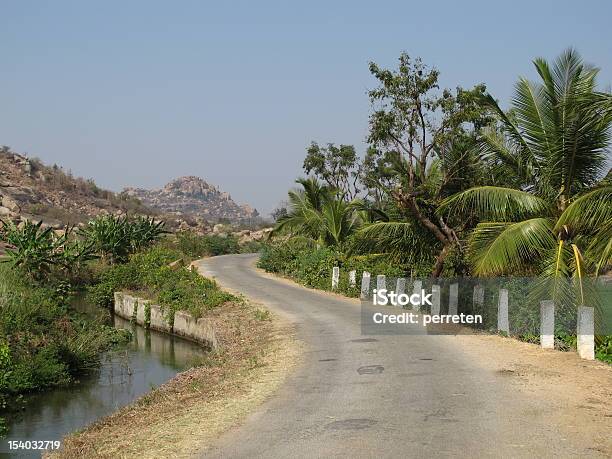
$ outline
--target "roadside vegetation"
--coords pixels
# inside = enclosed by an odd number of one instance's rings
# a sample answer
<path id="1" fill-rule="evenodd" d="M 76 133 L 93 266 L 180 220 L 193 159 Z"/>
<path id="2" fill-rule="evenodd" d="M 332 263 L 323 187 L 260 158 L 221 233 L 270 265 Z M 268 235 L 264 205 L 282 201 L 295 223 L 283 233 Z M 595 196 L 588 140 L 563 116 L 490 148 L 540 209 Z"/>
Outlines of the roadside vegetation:
<path id="1" fill-rule="evenodd" d="M 81 375 L 97 368 L 100 354 L 114 345 L 126 342 L 130 337 L 121 331 L 105 325 L 89 321 L 69 311 L 68 299 L 63 284 L 43 283 L 28 278 L 7 264 L 0 264 L 0 410 L 19 408 L 22 394 L 58 386 L 65 386 L 76 382 Z"/>
<path id="2" fill-rule="evenodd" d="M 100 306 L 112 308 L 114 291 L 129 291 L 140 297 L 150 299 L 156 304 L 162 307 L 167 317 L 171 318 L 176 311 L 181 310 L 189 312 L 195 317 L 200 317 L 207 311 L 229 301 L 239 301 L 236 297 L 219 289 L 215 282 L 200 275 L 194 270 L 185 267 L 190 258 L 185 258 L 185 254 L 179 251 L 162 247 L 155 247 L 132 256 L 127 263 L 113 266 L 103 271 L 94 284 L 89 288 L 87 297 L 89 301 Z"/>
<path id="3" fill-rule="evenodd" d="M 602 300 L 588 287 L 609 277 L 612 267 L 612 177 L 609 167 L 612 120 L 612 95 L 596 87 L 597 69 L 584 63 L 576 51 L 569 48 L 552 63 L 537 58 L 534 63 L 540 81 L 518 80 L 510 109 L 505 112 L 482 83 L 470 89 L 441 90 L 438 85 L 438 71 L 402 53 L 397 69 L 385 69 L 372 62 L 369 69 L 379 84 L 369 92 L 372 107 L 368 135 L 369 149 L 361 160 L 351 145 L 309 145 L 303 167 L 308 177 L 297 180 L 299 187 L 289 192 L 288 204 L 276 210 L 277 221 L 268 246 L 263 251 L 259 266 L 271 272 L 281 273 L 311 287 L 330 289 L 331 268 L 339 265 L 343 271 L 357 270 L 357 286 L 362 272 L 420 278 L 495 277 L 534 278 L 522 309 L 526 317 L 536 316 L 538 299 L 553 299 L 561 310 L 573 310 L 581 304 L 596 306 L 597 330 L 608 330 L 603 324 L 611 312 L 600 309 Z M 610 361 L 610 336 L 597 335 L 597 357 Z M 339 291 L 354 297 L 357 291 L 341 277 Z M 571 347 L 576 336 L 558 337 Z"/>
<path id="4" fill-rule="evenodd" d="M 128 290 L 160 304 L 169 318 L 178 310 L 185 310 L 198 317 L 225 303 L 240 302 L 238 298 L 219 289 L 214 281 L 205 278 L 187 267 L 193 259 L 205 256 L 239 252 L 242 247 L 234 236 L 198 236 L 190 233 L 168 234 L 162 221 L 145 217 L 131 218 L 106 215 L 97 218 L 78 228 L 72 227 L 56 230 L 46 227 L 41 223 L 23 222 L 18 225 L 9 220 L 0 222 L 0 240 L 7 245 L 6 253 L 0 259 L 0 411 L 20 408 L 24 394 L 77 383 L 80 377 L 98 369 L 100 353 L 130 340 L 130 334 L 96 322 L 74 310 L 70 304 L 76 297 L 84 295 L 87 301 L 111 309 L 115 290 Z M 6 427 L 0 415 L 0 433 Z"/>
<path id="5" fill-rule="evenodd" d="M 174 239 L 171 240 L 168 246 L 179 251 L 192 259 L 229 254 L 242 253 L 252 253 L 257 252 L 262 248 L 262 243 L 258 241 L 250 241 L 246 243 L 240 243 L 239 238 L 233 234 L 217 235 L 219 234 L 198 235 L 189 231 L 176 232 Z"/>

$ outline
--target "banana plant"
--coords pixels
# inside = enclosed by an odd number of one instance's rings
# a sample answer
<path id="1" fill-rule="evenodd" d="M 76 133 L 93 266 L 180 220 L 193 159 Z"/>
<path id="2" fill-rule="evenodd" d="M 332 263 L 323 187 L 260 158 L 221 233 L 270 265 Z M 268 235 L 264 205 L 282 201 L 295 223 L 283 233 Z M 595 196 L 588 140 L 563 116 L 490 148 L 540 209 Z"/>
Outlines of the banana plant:
<path id="1" fill-rule="evenodd" d="M 56 254 L 58 247 L 58 241 L 54 239 L 52 229 L 42 227 L 42 221 L 35 223 L 28 221 L 24 222 L 20 227 L 11 221 L 0 220 L 2 227 L 0 231 L 0 237 L 8 246 L 6 253 L 6 257 L 3 261 L 11 263 L 15 267 L 21 269 L 35 277 L 43 277 L 48 274 L 52 266 L 57 263 Z"/>
<path id="2" fill-rule="evenodd" d="M 146 217 L 139 217 L 134 220 L 130 220 L 125 216 L 106 215 L 98 217 L 90 222 L 79 233 L 87 243 L 91 245 L 96 253 L 111 264 L 127 262 L 129 255 L 149 246 L 158 240 L 163 234 L 168 233 L 165 229 L 165 222 Z"/>

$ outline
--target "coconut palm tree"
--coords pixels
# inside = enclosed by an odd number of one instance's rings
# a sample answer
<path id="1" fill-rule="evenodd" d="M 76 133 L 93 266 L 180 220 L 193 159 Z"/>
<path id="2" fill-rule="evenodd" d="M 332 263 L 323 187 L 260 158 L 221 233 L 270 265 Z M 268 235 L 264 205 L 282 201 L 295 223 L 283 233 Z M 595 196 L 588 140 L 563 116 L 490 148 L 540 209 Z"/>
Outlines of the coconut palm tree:
<path id="1" fill-rule="evenodd" d="M 287 215 L 280 218 L 270 235 L 272 238 L 281 234 L 312 239 L 321 245 L 330 246 L 340 246 L 344 244 L 349 236 L 361 225 L 361 219 L 358 211 L 363 204 L 359 201 L 346 202 L 342 197 L 337 197 L 331 188 L 321 184 L 316 178 L 302 179 L 295 180 L 302 186 L 301 190 L 289 190 L 289 209 Z"/>
<path id="2" fill-rule="evenodd" d="M 545 274 L 557 278 L 574 276 L 581 279 L 586 273 L 597 273 L 612 261 L 612 184 L 609 178 L 602 180 L 608 159 L 612 121 L 612 95 L 595 90 L 598 69 L 585 65 L 576 51 L 569 48 L 551 65 L 543 59 L 535 59 L 534 65 L 542 81 L 535 83 L 522 78 L 517 82 L 511 112 L 505 113 L 490 95 L 486 95 L 484 102 L 498 120 L 498 124 L 482 133 L 481 156 L 499 186 L 478 186 L 456 194 L 443 201 L 440 211 L 475 217 L 480 221 L 469 238 L 469 254 L 474 275 L 490 275 L 521 273 Z"/>

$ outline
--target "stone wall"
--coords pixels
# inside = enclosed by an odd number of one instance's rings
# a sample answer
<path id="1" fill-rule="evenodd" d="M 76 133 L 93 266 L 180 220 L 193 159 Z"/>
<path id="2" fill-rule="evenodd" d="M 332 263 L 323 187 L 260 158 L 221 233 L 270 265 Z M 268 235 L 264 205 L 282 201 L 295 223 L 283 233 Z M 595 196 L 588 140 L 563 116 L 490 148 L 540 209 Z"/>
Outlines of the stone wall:
<path id="1" fill-rule="evenodd" d="M 160 306 L 152 304 L 149 300 L 136 297 L 123 292 L 115 292 L 114 297 L 114 310 L 115 314 L 125 319 L 134 320 L 135 323 L 144 327 L 180 336 L 190 340 L 198 342 L 215 349 L 219 346 L 212 321 L 202 318 L 198 319 L 194 318 L 191 314 L 181 311 L 176 312 L 172 323 L 167 319 Z"/>

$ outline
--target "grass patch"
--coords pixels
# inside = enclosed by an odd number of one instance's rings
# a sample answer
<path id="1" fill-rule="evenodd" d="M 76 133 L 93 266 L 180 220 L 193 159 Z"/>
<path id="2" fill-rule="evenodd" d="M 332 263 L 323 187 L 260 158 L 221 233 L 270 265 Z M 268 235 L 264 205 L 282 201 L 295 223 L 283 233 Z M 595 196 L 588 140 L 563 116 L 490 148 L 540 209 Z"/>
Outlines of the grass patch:
<path id="1" fill-rule="evenodd" d="M 131 256 L 127 263 L 109 267 L 100 274 L 98 281 L 88 289 L 88 299 L 95 304 L 107 307 L 112 305 L 115 291 L 128 290 L 161 306 L 168 316 L 172 316 L 176 311 L 181 310 L 188 312 L 195 317 L 200 317 L 209 311 L 227 302 L 238 302 L 238 298 L 220 289 L 215 281 L 201 276 L 196 272 L 185 268 L 184 254 L 180 251 L 163 247 L 155 247 L 144 252 Z"/>

